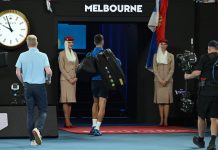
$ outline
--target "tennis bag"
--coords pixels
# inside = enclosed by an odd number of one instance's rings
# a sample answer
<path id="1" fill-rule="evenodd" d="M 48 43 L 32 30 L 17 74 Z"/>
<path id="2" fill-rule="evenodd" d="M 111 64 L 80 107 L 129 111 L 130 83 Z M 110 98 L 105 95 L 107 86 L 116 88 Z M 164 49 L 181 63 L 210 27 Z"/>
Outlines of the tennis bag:
<path id="1" fill-rule="evenodd" d="M 123 71 L 121 67 L 121 65 L 118 61 L 118 60 L 110 49 L 107 49 L 97 55 L 96 60 L 98 71 L 101 75 L 104 82 L 106 83 L 107 87 L 111 90 L 119 90 L 125 86 L 125 77 Z"/>

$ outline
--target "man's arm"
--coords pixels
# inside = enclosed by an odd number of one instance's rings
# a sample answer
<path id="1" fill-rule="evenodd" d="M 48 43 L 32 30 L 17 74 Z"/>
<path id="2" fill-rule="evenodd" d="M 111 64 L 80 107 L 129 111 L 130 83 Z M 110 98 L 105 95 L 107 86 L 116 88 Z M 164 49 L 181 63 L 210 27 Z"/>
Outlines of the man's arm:
<path id="1" fill-rule="evenodd" d="M 206 62 L 207 62 L 207 57 L 208 59 L 207 55 L 202 55 L 197 65 L 197 67 L 196 65 L 194 71 L 190 74 L 186 74 L 185 72 L 184 78 L 187 79 L 192 79 L 197 77 L 200 76 Z"/>
<path id="2" fill-rule="evenodd" d="M 50 67 L 51 66 L 46 66 L 48 67 L 45 67 L 46 76 L 48 80 L 48 84 L 50 84 L 51 83 L 52 71 Z"/>
<path id="3" fill-rule="evenodd" d="M 200 70 L 196 70 L 194 71 L 190 74 L 186 74 L 185 72 L 184 78 L 187 79 L 192 79 L 197 77 L 201 75 L 201 71 Z"/>
<path id="4" fill-rule="evenodd" d="M 50 63 L 49 62 L 48 57 L 45 53 L 45 55 L 44 59 L 45 57 L 44 62 L 44 68 L 46 75 L 47 80 L 46 78 L 46 80 L 48 81 L 46 81 L 48 85 L 49 84 L 51 83 L 52 71 L 50 67 Z"/>
<path id="5" fill-rule="evenodd" d="M 16 68 L 16 75 L 21 83 L 23 84 L 23 82 L 22 73 L 20 68 Z"/>
<path id="6" fill-rule="evenodd" d="M 52 71 L 50 67 L 50 66 L 46 67 L 45 68 L 46 75 L 52 76 Z"/>

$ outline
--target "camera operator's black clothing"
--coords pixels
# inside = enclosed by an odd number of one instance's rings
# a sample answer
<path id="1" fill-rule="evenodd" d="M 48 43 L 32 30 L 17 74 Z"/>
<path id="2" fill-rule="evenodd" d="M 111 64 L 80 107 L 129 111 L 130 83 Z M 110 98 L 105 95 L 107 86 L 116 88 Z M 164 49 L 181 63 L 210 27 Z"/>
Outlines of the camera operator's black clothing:
<path id="1" fill-rule="evenodd" d="M 202 119 L 209 118 L 218 118 L 218 96 L 209 96 L 199 95 L 197 101 L 197 107 L 198 117 L 199 115 Z"/>
<path id="2" fill-rule="evenodd" d="M 206 54 L 201 57 L 196 67 L 195 66 L 195 70 L 200 70 L 201 72 L 200 80 L 205 80 L 205 86 L 201 87 L 200 93 L 199 93 L 200 95 L 209 96 L 218 96 L 218 84 L 213 84 L 212 81 L 213 83 L 212 71 L 213 65 L 218 59 L 218 53 L 209 53 L 211 54 Z"/>
<path id="3" fill-rule="evenodd" d="M 195 70 L 199 70 L 201 71 L 200 82 L 205 82 L 204 86 L 200 86 L 198 98 L 197 103 L 198 116 L 199 116 L 203 119 L 207 117 L 212 118 L 218 118 L 218 83 L 217 85 L 213 83 L 212 72 L 213 65 L 218 58 L 218 54 L 216 53 L 209 53 L 211 54 L 206 54 L 201 57 L 196 67 L 195 66 Z"/>

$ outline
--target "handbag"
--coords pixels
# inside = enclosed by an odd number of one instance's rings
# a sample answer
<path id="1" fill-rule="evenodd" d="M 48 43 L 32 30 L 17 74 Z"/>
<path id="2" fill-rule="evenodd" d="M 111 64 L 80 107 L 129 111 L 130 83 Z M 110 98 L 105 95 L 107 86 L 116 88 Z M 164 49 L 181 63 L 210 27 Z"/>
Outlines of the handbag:
<path id="1" fill-rule="evenodd" d="M 86 80 L 91 78 L 97 71 L 96 63 L 96 59 L 93 57 L 92 56 L 90 51 L 83 59 L 79 65 L 78 64 L 77 71 L 77 76 L 79 79 Z"/>

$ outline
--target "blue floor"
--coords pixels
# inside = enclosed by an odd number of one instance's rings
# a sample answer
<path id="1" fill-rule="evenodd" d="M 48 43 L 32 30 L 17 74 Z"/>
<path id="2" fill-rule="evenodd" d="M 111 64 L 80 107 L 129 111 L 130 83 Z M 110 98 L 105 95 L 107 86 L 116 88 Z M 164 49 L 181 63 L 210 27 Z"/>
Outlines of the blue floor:
<path id="1" fill-rule="evenodd" d="M 74 134 L 62 131 L 59 131 L 59 138 L 44 138 L 42 146 L 30 146 L 30 142 L 26 139 L 0 139 L 0 150 L 30 150 L 28 149 L 35 150 L 193 150 L 198 148 L 192 144 L 192 138 L 194 134 L 189 133 L 185 134 L 184 133 L 176 134 L 105 134 L 99 137 L 95 137 L 83 134 Z M 205 140 L 207 145 L 209 141 L 209 136 Z"/>

